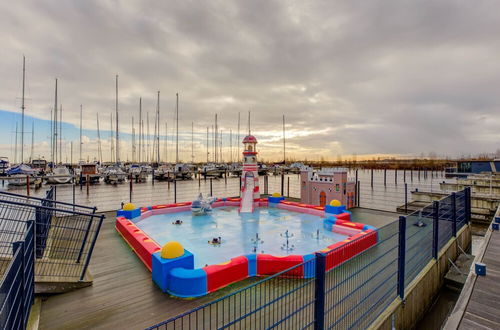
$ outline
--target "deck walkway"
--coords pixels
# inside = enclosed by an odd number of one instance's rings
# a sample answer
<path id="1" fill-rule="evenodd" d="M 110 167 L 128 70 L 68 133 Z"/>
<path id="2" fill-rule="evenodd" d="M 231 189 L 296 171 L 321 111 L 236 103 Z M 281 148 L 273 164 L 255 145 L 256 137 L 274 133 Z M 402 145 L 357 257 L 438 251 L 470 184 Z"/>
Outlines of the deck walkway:
<path id="1" fill-rule="evenodd" d="M 236 290 L 257 280 L 256 278 L 240 282 L 202 298 L 191 300 L 182 300 L 163 294 L 151 280 L 151 274 L 117 232 L 114 227 L 114 213 L 108 213 L 98 238 L 90 266 L 90 271 L 94 278 L 93 286 L 62 294 L 46 297 L 42 303 L 40 319 L 40 329 L 141 329 L 162 321 Z M 353 220 L 362 222 L 379 227 L 397 219 L 398 215 L 394 213 L 367 209 L 356 209 L 353 213 Z"/>
<path id="2" fill-rule="evenodd" d="M 445 326 L 445 329 L 462 329 L 466 330 L 473 329 L 500 329 L 500 297 L 500 232 L 489 229 L 486 235 L 483 247 L 479 252 L 474 262 L 481 262 L 486 264 L 487 268 L 486 276 L 477 276 L 472 268 L 467 280 L 457 303 Z M 500 216 L 500 207 L 497 216 Z"/>

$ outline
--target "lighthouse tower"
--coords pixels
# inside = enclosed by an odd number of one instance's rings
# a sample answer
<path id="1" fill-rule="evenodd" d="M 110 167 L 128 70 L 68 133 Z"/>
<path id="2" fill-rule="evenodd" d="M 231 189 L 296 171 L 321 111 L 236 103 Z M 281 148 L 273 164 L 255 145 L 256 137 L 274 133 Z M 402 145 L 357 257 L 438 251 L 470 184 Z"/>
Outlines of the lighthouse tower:
<path id="1" fill-rule="evenodd" d="M 241 197 L 240 212 L 253 212 L 254 208 L 254 200 L 260 198 L 258 172 L 258 168 L 256 156 L 257 155 L 256 148 L 257 141 L 255 137 L 251 135 L 247 135 L 243 140 L 244 149 L 243 154 L 243 166 L 241 178 Z"/>

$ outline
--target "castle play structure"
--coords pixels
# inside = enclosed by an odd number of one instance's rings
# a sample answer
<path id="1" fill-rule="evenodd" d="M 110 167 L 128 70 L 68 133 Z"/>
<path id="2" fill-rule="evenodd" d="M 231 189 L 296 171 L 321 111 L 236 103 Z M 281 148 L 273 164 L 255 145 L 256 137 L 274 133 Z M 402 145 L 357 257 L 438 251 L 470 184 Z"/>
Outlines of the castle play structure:
<path id="1" fill-rule="evenodd" d="M 337 200 L 348 209 L 355 206 L 356 182 L 348 179 L 347 169 L 341 168 L 326 168 L 316 171 L 309 167 L 302 167 L 300 174 L 301 196 L 301 203 L 324 206 L 333 200 Z"/>

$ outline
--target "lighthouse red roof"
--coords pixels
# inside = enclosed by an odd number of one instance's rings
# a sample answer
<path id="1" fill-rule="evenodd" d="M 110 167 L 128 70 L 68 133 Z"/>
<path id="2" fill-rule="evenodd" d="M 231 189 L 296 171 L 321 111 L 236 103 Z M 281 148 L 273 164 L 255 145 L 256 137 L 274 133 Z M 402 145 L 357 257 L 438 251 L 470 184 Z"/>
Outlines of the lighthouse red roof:
<path id="1" fill-rule="evenodd" d="M 257 142 L 256 138 L 252 135 L 248 135 L 243 139 L 243 143 L 257 143 Z"/>

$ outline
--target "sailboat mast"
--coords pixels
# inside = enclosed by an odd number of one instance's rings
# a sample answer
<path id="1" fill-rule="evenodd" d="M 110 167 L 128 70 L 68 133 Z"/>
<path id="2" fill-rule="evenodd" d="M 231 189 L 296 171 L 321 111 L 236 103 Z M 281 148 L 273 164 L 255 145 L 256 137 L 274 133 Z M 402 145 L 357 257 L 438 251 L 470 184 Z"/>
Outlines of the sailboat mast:
<path id="1" fill-rule="evenodd" d="M 251 128 L 250 117 L 251 113 L 252 112 L 248 111 L 248 135 L 251 135 Z"/>
<path id="2" fill-rule="evenodd" d="M 23 54 L 23 70 L 22 91 L 22 103 L 21 108 L 22 112 L 21 127 L 21 163 L 23 163 L 24 159 L 24 124 L 25 104 L 25 57 Z"/>
<path id="3" fill-rule="evenodd" d="M 141 156 L 142 152 L 142 146 L 141 142 L 142 138 L 142 98 L 140 98 L 139 103 L 139 157 L 138 155 L 139 164 L 142 160 Z"/>
<path id="4" fill-rule="evenodd" d="M 157 94 L 157 125 L 158 129 L 157 136 L 157 163 L 159 166 L 160 162 L 160 91 L 158 91 Z"/>
<path id="5" fill-rule="evenodd" d="M 147 112 L 147 149 L 146 147 L 147 162 L 150 163 L 150 137 L 149 120 L 149 112 Z"/>
<path id="6" fill-rule="evenodd" d="M 102 161 L 102 157 L 101 140 L 100 134 L 99 121 L 99 117 L 97 112 L 97 125 L 98 143 L 98 160 L 100 164 Z"/>
<path id="7" fill-rule="evenodd" d="M 179 162 L 178 146 L 178 142 L 179 132 L 178 129 L 179 111 L 179 100 L 178 93 L 176 93 L 176 164 L 180 163 Z"/>
<path id="8" fill-rule="evenodd" d="M 119 141 L 119 125 L 118 106 L 118 75 L 116 75 L 116 82 L 115 101 L 116 121 L 116 157 L 115 161 L 118 163 L 120 162 L 120 158 Z"/>
<path id="9" fill-rule="evenodd" d="M 57 161 L 57 147 L 58 135 L 57 130 L 58 132 L 57 119 L 57 93 L 58 81 L 56 77 L 55 84 L 55 93 L 54 112 L 54 138 L 53 145 L 54 143 L 53 163 L 53 168 Z"/>
<path id="10" fill-rule="evenodd" d="M 232 141 L 232 129 L 230 129 L 230 161 L 232 164 L 233 160 L 233 156 Z"/>
<path id="11" fill-rule="evenodd" d="M 60 106 L 59 127 L 59 159 L 62 164 L 62 110 L 63 112 L 62 103 Z"/>
<path id="12" fill-rule="evenodd" d="M 111 128 L 110 135 L 110 149 L 111 147 L 110 154 L 110 161 L 113 162 L 114 160 L 114 142 L 113 131 L 114 133 L 113 126 L 113 113 L 111 113 L 111 117 L 110 124 Z"/>
<path id="13" fill-rule="evenodd" d="M 132 162 L 135 162 L 136 160 L 136 153 L 135 136 L 134 118 L 132 115 Z"/>
<path id="14" fill-rule="evenodd" d="M 209 128 L 207 125 L 207 132 L 206 149 L 206 161 L 208 164 L 209 160 Z"/>
<path id="15" fill-rule="evenodd" d="M 192 160 L 191 163 L 194 163 L 194 124 L 192 121 L 192 132 L 191 137 L 192 143 L 191 147 L 192 151 L 191 156 Z"/>
<path id="16" fill-rule="evenodd" d="M 34 120 L 32 123 L 32 137 L 31 146 L 30 163 L 31 163 L 33 159 L 34 155 Z"/>
<path id="17" fill-rule="evenodd" d="M 83 161 L 82 160 L 82 143 L 83 145 L 82 136 L 82 122 L 83 114 L 82 105 L 80 105 L 80 131 L 79 140 L 80 138 L 79 145 L 79 162 Z"/>
<path id="18" fill-rule="evenodd" d="M 14 163 L 17 163 L 17 156 L 18 140 L 18 123 L 16 122 L 15 136 L 15 140 L 14 157 Z"/>
<path id="19" fill-rule="evenodd" d="M 238 112 L 238 121 L 237 136 L 238 152 L 238 157 L 239 157 L 241 153 L 240 152 L 240 141 L 241 143 L 240 138 L 240 112 Z"/>
<path id="20" fill-rule="evenodd" d="M 165 137 L 164 141 L 165 145 L 165 162 L 168 163 L 168 124 L 166 120 L 165 125 Z"/>
<path id="21" fill-rule="evenodd" d="M 218 131 L 217 118 L 217 114 L 215 114 L 215 122 L 214 139 L 215 161 L 217 164 L 219 160 L 218 149 Z"/>
<path id="22" fill-rule="evenodd" d="M 286 151 L 285 130 L 285 115 L 283 115 L 283 163 L 285 166 L 286 162 Z"/>

